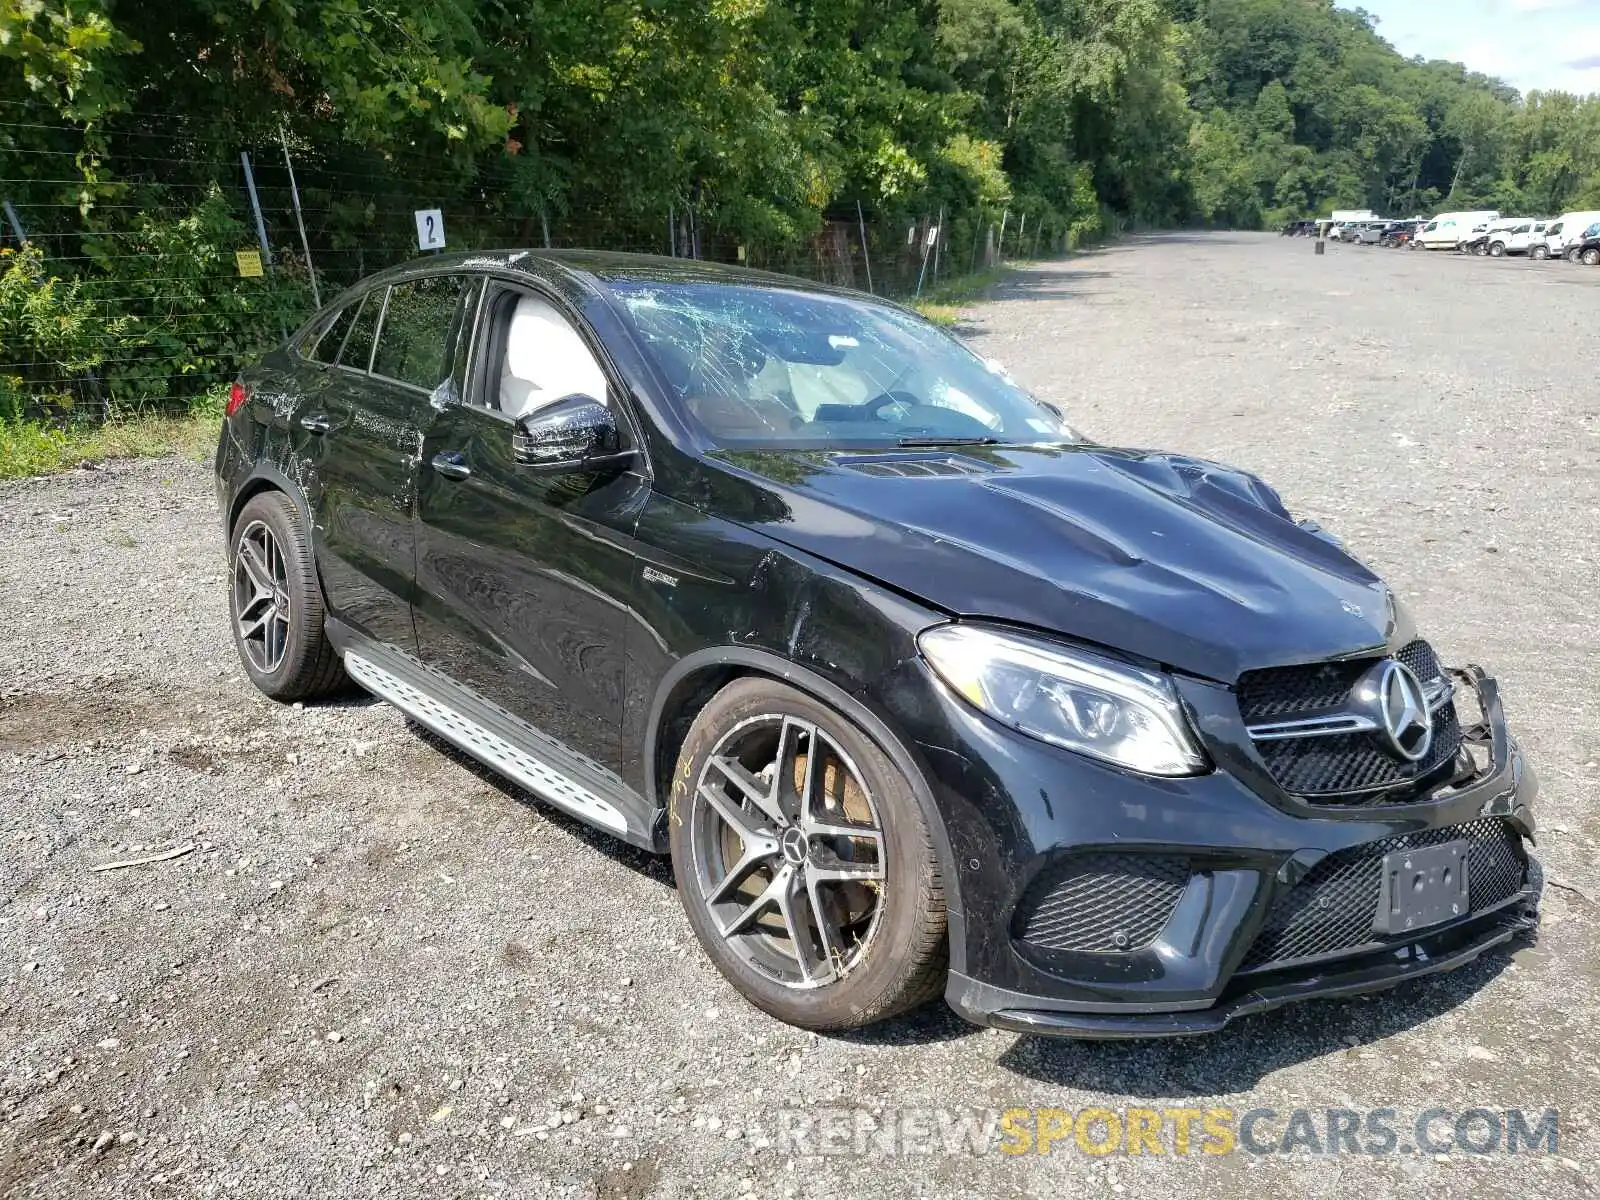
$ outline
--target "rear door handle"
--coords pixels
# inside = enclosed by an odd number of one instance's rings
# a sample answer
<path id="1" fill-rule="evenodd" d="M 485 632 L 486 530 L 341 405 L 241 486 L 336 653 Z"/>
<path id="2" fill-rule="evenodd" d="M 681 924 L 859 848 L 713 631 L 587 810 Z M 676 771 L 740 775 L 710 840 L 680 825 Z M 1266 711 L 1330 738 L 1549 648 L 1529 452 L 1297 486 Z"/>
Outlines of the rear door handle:
<path id="1" fill-rule="evenodd" d="M 333 422 L 329 417 L 323 414 L 313 414 L 300 417 L 300 423 L 303 428 L 314 434 L 321 435 L 330 432 L 333 427 Z"/>
<path id="2" fill-rule="evenodd" d="M 468 478 L 471 474 L 471 469 L 467 464 L 464 455 L 458 451 L 442 451 L 431 459 L 431 467 L 439 474 L 449 479 L 460 480 Z"/>

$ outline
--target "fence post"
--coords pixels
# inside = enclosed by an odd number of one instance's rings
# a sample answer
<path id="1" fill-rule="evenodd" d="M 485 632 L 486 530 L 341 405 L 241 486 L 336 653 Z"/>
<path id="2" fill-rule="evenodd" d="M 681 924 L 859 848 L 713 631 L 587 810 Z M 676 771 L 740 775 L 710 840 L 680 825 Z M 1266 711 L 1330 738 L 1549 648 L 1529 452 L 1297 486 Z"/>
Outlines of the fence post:
<path id="1" fill-rule="evenodd" d="M 669 254 L 672 258 L 677 256 L 675 206 L 669 205 L 668 223 L 669 239 Z"/>
<path id="2" fill-rule="evenodd" d="M 24 247 L 28 244 L 26 236 L 17 214 L 10 200 L 6 198 L 3 202 L 4 214 L 19 244 Z"/>
<path id="3" fill-rule="evenodd" d="M 998 236 L 998 253 L 997 264 L 1003 264 L 1004 260 L 1004 239 L 1006 226 L 1009 214 L 1009 208 L 1004 208 Z"/>
<path id="4" fill-rule="evenodd" d="M 1019 258 L 1021 257 L 1024 243 L 1027 218 L 1028 214 L 1024 211 L 1019 225 L 1017 249 Z"/>
<path id="5" fill-rule="evenodd" d="M 983 214 L 981 204 L 976 213 L 973 244 L 969 262 L 969 275 L 976 272 L 976 258 L 983 230 Z"/>
<path id="6" fill-rule="evenodd" d="M 869 248 L 868 247 L 867 234 L 862 207 L 859 198 L 856 202 L 858 217 L 858 224 L 860 232 L 869 293 L 875 294 L 872 278 Z"/>
<path id="7" fill-rule="evenodd" d="M 262 250 L 264 262 L 270 266 L 272 260 L 249 157 L 247 152 L 241 151 L 241 157 L 249 199 L 252 207 L 259 243 Z"/>
<path id="8" fill-rule="evenodd" d="M 915 291 L 915 296 L 920 298 L 929 257 L 926 233 L 916 240 L 921 251 L 921 259 Z"/>
<path id="9" fill-rule="evenodd" d="M 541 208 L 540 215 L 540 219 L 543 242 L 543 246 L 547 249 L 551 248 L 551 242 L 547 214 L 545 210 Z"/>
<path id="10" fill-rule="evenodd" d="M 289 152 L 284 125 L 280 120 L 280 140 L 282 144 L 291 188 L 291 194 L 299 233 L 306 260 L 315 308 L 321 309 L 320 291 L 303 219 L 303 214 L 291 157 Z"/>

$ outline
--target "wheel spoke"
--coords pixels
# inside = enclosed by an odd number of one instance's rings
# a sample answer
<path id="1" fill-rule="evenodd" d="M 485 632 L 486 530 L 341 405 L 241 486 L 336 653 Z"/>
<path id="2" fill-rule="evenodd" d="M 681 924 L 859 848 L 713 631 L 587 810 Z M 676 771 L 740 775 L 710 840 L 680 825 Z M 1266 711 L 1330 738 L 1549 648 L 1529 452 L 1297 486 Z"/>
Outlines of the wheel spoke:
<path id="1" fill-rule="evenodd" d="M 273 618 L 268 624 L 266 634 L 266 650 L 268 658 L 269 670 L 275 670 L 285 654 L 288 631 L 288 622 L 274 607 Z"/>
<path id="2" fill-rule="evenodd" d="M 738 889 L 756 866 L 773 856 L 760 849 L 751 849 L 747 848 L 740 857 L 727 871 L 723 877 L 707 895 L 706 900 L 708 904 L 720 904 Z"/>
<path id="3" fill-rule="evenodd" d="M 257 595 L 272 595 L 274 587 L 271 569 L 256 546 L 247 538 L 242 540 L 239 547 L 238 560 Z"/>
<path id="4" fill-rule="evenodd" d="M 786 824 L 797 823 L 809 807 L 815 767 L 818 757 L 818 742 L 814 727 L 787 716 L 781 724 L 774 770 L 774 802 L 783 814 Z M 806 767 L 801 784 L 797 787 L 795 777 L 803 740 L 805 745 Z"/>
<path id="5" fill-rule="evenodd" d="M 762 892 L 734 918 L 720 929 L 721 935 L 726 939 L 747 929 L 767 908 L 779 903 L 779 897 L 784 895 L 790 884 L 792 869 L 786 866 L 778 871 Z"/>
<path id="6" fill-rule="evenodd" d="M 809 984 L 818 982 L 833 969 L 826 956 L 819 956 L 812 941 L 807 911 L 811 906 L 807 886 L 798 873 L 786 868 L 783 888 L 776 898 L 777 907 L 789 937 L 802 982 Z"/>
<path id="7" fill-rule="evenodd" d="M 258 617 L 248 621 L 241 617 L 240 624 L 240 633 L 242 638 L 249 640 L 261 634 L 264 639 L 268 636 L 266 632 L 276 617 L 276 609 L 270 606 Z"/>
<path id="8" fill-rule="evenodd" d="M 242 632 L 247 623 L 256 625 L 275 609 L 272 593 L 259 593 L 240 606 L 238 618 Z M 265 615 L 259 610 L 266 609 Z"/>
<path id="9" fill-rule="evenodd" d="M 735 759 L 724 756 L 711 758 L 710 764 L 735 786 L 743 796 L 776 826 L 782 828 L 789 824 L 777 802 L 777 779 L 770 784 L 765 784 L 753 775 Z"/>
<path id="10" fill-rule="evenodd" d="M 854 839 L 871 842 L 874 855 L 881 860 L 883 848 L 881 831 L 873 827 L 844 823 L 812 820 L 802 825 L 802 829 L 810 839 Z"/>
<path id="11" fill-rule="evenodd" d="M 722 790 L 711 784 L 701 784 L 699 795 L 710 804 L 721 818 L 732 828 L 746 846 L 760 839 L 776 848 L 770 831 L 750 819 L 753 815 L 731 800 Z"/>
<path id="12" fill-rule="evenodd" d="M 818 934 L 823 959 L 831 972 L 844 969 L 845 957 L 842 936 L 837 922 L 829 914 L 829 907 L 819 888 L 819 882 L 814 872 L 807 870 L 805 880 L 805 891 L 808 898 Z"/>
<path id="13" fill-rule="evenodd" d="M 881 880 L 885 877 L 881 861 L 861 861 L 845 859 L 831 851 L 813 848 L 806 870 L 809 878 L 819 882 L 835 882 Z"/>

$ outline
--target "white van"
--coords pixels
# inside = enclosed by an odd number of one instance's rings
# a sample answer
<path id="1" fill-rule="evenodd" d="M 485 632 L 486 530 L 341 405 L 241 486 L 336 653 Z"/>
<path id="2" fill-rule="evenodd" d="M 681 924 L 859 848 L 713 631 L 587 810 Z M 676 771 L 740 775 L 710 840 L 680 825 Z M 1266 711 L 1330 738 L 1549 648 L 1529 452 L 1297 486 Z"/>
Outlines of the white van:
<path id="1" fill-rule="evenodd" d="M 1563 214 L 1547 226 L 1542 241 L 1542 250 L 1537 242 L 1530 249 L 1531 256 L 1537 258 L 1561 258 L 1568 245 L 1581 237 L 1585 230 L 1596 221 L 1600 221 L 1600 211 L 1576 211 Z"/>
<path id="2" fill-rule="evenodd" d="M 1432 218 L 1418 233 L 1412 244 L 1425 249 L 1456 249 L 1459 243 L 1477 226 L 1497 219 L 1501 216 L 1498 210 L 1473 211 L 1441 213 Z"/>

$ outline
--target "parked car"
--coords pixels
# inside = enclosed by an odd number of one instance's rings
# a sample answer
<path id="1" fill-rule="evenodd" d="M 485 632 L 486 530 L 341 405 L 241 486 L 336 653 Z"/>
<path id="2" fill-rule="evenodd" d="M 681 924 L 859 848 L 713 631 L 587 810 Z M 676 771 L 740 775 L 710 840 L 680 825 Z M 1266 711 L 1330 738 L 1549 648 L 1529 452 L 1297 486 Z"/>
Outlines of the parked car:
<path id="1" fill-rule="evenodd" d="M 1575 248 L 1577 261 L 1590 266 L 1600 265 L 1600 224 L 1589 230 L 1582 241 Z"/>
<path id="2" fill-rule="evenodd" d="M 1600 220 L 1600 210 L 1575 211 L 1562 214 L 1558 219 L 1547 226 L 1543 240 L 1545 252 L 1541 255 L 1538 244 L 1530 249 L 1530 254 L 1536 257 L 1556 258 L 1563 257 L 1570 241 L 1580 238 L 1590 224 Z"/>
<path id="3" fill-rule="evenodd" d="M 1528 254 L 1536 240 L 1541 242 L 1548 222 L 1523 218 L 1497 222 L 1491 226 L 1487 237 L 1486 252 L 1491 257 L 1511 256 Z"/>
<path id="4" fill-rule="evenodd" d="M 1393 248 L 1410 245 L 1420 226 L 1419 222 L 1409 220 L 1388 223 L 1384 228 L 1379 239 L 1379 244 Z"/>
<path id="5" fill-rule="evenodd" d="M 1567 242 L 1564 251 L 1564 256 L 1568 262 L 1576 263 L 1583 261 L 1583 257 L 1587 244 L 1600 235 L 1600 219 L 1586 227 L 1581 234 Z"/>
<path id="6" fill-rule="evenodd" d="M 1313 220 L 1296 220 L 1287 223 L 1281 228 L 1280 233 L 1285 236 L 1300 237 L 1315 237 L 1317 230 L 1317 222 Z"/>
<path id="7" fill-rule="evenodd" d="M 1488 256 L 1488 243 L 1491 230 L 1494 226 L 1494 222 L 1479 222 L 1471 227 L 1463 236 L 1457 247 L 1459 252 L 1478 256 Z"/>
<path id="8" fill-rule="evenodd" d="M 1474 228 L 1499 218 L 1499 212 L 1495 210 L 1440 213 L 1426 223 L 1418 234 L 1414 244 L 1422 249 L 1459 249 L 1462 241 L 1469 236 Z"/>
<path id="9" fill-rule="evenodd" d="M 353 681 L 557 809 L 645 850 L 669 854 L 687 919 L 714 965 L 755 1005 L 800 1027 L 843 1030 L 895 1015 L 941 993 L 969 1020 L 1028 1033 L 1115 1037 L 1196 1033 L 1286 1001 L 1367 990 L 1461 965 L 1536 923 L 1537 887 L 1526 852 L 1537 784 L 1481 668 L 1446 669 L 1392 589 L 1254 475 L 1183 455 L 1102 447 L 929 322 L 881 300 L 788 278 L 674 259 L 532 250 L 434 257 L 371 277 L 336 299 L 233 385 L 215 459 L 234 637 L 247 677 L 277 701 L 312 700 Z M 606 934 L 617 954 L 650 931 L 627 925 Z"/>

